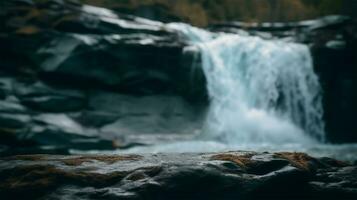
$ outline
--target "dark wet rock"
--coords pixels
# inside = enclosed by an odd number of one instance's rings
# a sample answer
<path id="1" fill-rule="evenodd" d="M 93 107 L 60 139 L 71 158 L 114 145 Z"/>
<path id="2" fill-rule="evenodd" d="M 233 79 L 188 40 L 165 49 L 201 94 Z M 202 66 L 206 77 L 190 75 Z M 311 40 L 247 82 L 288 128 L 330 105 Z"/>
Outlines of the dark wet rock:
<path id="1" fill-rule="evenodd" d="M 4 1 L 0 14 L 1 25 L 0 30 L 0 42 L 3 46 L 0 50 L 0 99 L 0 129 L 2 133 L 0 143 L 7 146 L 2 154 L 31 153 L 55 153 L 70 149 L 102 149 L 125 148 L 143 144 L 136 139 L 123 139 L 126 134 L 139 133 L 191 133 L 200 127 L 202 117 L 208 100 L 204 75 L 200 67 L 193 67 L 192 62 L 197 56 L 197 52 L 186 51 L 187 41 L 178 34 L 169 29 L 162 23 L 119 13 L 109 10 L 64 0 L 34 1 L 30 0 Z M 142 124 L 138 129 L 133 126 L 138 123 Z"/>
<path id="2" fill-rule="evenodd" d="M 31 120 L 30 116 L 21 114 L 1 114 L 0 117 L 0 127 L 5 128 L 22 128 L 26 126 L 30 121 Z"/>
<path id="3" fill-rule="evenodd" d="M 321 27 L 312 32 L 312 54 L 314 59 L 315 69 L 320 78 L 324 93 L 324 106 L 326 126 L 329 140 L 340 143 L 343 142 L 357 142 L 357 135 L 355 134 L 357 130 L 357 125 L 354 120 L 357 109 L 357 93 L 353 91 L 357 91 L 357 62 L 356 58 L 357 46 L 357 23 L 350 20 L 329 26 L 325 27 Z"/>
<path id="4" fill-rule="evenodd" d="M 99 132 L 93 129 L 84 128 L 79 124 L 66 115 L 62 114 L 43 114 L 34 117 L 33 119 L 36 124 L 32 126 L 28 134 L 30 140 L 41 146 L 51 146 L 72 149 L 90 150 L 91 149 L 115 149 L 115 143 L 111 140 L 105 139 L 100 137 Z"/>
<path id="5" fill-rule="evenodd" d="M 1 158 L 0 165 L 0 194 L 5 198 L 48 199 L 182 199 L 322 199 L 333 199 L 337 197 L 345 199 L 353 199 L 357 198 L 356 177 L 356 166 L 335 162 L 328 162 L 299 153 L 282 153 L 276 154 L 248 152 L 227 152 L 229 153 L 183 154 L 111 155 L 65 156 L 32 155 Z M 260 166 L 264 166 L 265 171 L 257 170 Z"/>
<path id="6" fill-rule="evenodd" d="M 22 104 L 25 105 L 33 110 L 39 111 L 52 112 L 62 112 L 77 111 L 83 109 L 86 105 L 86 101 L 84 93 L 77 90 L 54 88 L 46 85 L 40 82 L 37 82 L 32 84 L 26 83 L 15 83 L 16 88 L 14 92 L 20 99 Z"/>
<path id="7" fill-rule="evenodd" d="M 112 8 L 121 13 L 125 13 L 150 19 L 165 22 L 175 22 L 182 21 L 183 19 L 171 12 L 169 7 L 161 4 L 155 3 L 148 5 L 141 5 L 133 7 L 120 7 Z"/>
<path id="8" fill-rule="evenodd" d="M 60 130 L 52 128 L 47 128 L 41 129 L 32 130 L 29 140 L 35 142 L 36 146 L 44 147 L 57 148 L 67 149 L 86 150 L 112 150 L 116 148 L 116 146 L 114 142 L 110 140 L 102 139 L 98 137 L 94 136 L 90 136 L 80 135 L 69 132 L 64 132 Z"/>
<path id="9" fill-rule="evenodd" d="M 51 126 L 53 126 L 65 131 L 75 133 L 79 135 L 84 135 L 84 128 L 79 124 L 72 120 L 71 118 L 64 114 L 40 114 L 42 115 L 38 115 L 33 118 L 35 122 L 46 125 Z"/>
<path id="10" fill-rule="evenodd" d="M 69 155 L 70 153 L 69 149 L 65 147 L 48 146 L 44 146 L 34 145 L 33 143 L 25 142 L 21 142 L 8 140 L 8 145 L 4 144 L 0 145 L 0 156 L 24 155 L 31 154 L 52 154 Z"/>
<path id="11" fill-rule="evenodd" d="M 71 114 L 71 117 L 77 121 L 81 124 L 87 127 L 99 128 L 104 126 L 105 125 L 115 122 L 120 116 L 114 112 L 101 111 L 97 111 L 85 110 L 83 112 Z"/>
<path id="12" fill-rule="evenodd" d="M 41 3 L 36 1 L 34 6 L 17 7 L 17 3 L 11 2 L 6 4 L 3 17 L 5 24 L 0 40 L 8 50 L 0 53 L 0 57 L 5 63 L 3 68 L 13 71 L 31 71 L 46 81 L 70 87 L 95 88 L 107 88 L 121 93 L 138 94 L 177 94 L 193 101 L 201 102 L 207 100 L 204 75 L 200 68 L 192 69 L 191 65 L 186 64 L 190 56 L 185 56 L 183 49 L 189 44 L 175 32 L 166 27 L 163 23 L 152 21 L 145 19 L 117 13 L 107 9 L 84 5 L 73 4 L 67 1 L 46 1 Z M 23 13 L 19 17 L 18 13 Z"/>
<path id="13" fill-rule="evenodd" d="M 292 40 L 298 42 L 309 43 L 317 31 L 322 31 L 326 34 L 326 30 L 339 31 L 343 31 L 345 27 L 355 23 L 350 17 L 344 16 L 334 15 L 332 16 L 327 16 L 313 20 L 302 21 L 294 22 L 266 22 L 262 23 L 252 22 L 254 23 L 246 22 L 226 22 L 213 24 L 209 26 L 209 29 L 213 31 L 229 32 L 241 34 L 246 35 L 254 35 L 269 39 L 267 36 L 262 36 L 265 34 L 269 34 L 271 38 L 284 38 Z"/>
<path id="14" fill-rule="evenodd" d="M 74 111 L 79 110 L 85 106 L 85 101 L 82 99 L 73 98 L 69 98 L 65 96 L 59 96 L 55 95 L 53 96 L 45 96 L 35 97 L 23 98 L 22 101 L 23 104 L 34 109 L 39 110 L 51 112 L 61 112 Z"/>
<path id="15" fill-rule="evenodd" d="M 11 79 L 7 77 L 0 77 L 0 99 L 5 99 L 9 94 L 12 89 L 11 86 Z"/>
<path id="16" fill-rule="evenodd" d="M 46 154 L 68 152 L 69 149 L 88 150 L 112 150 L 118 147 L 116 145 L 112 138 L 105 138 L 96 130 L 83 127 L 65 114 L 43 114 L 37 115 L 15 114 L 10 114 L 0 113 L 0 144 L 5 145 L 5 149 L 0 151 L 0 155 L 28 154 L 35 153 L 48 153 Z"/>
<path id="17" fill-rule="evenodd" d="M 357 189 L 356 178 L 357 169 L 354 165 L 350 167 L 346 167 L 331 171 L 321 171 L 316 174 L 317 179 L 310 183 L 310 186 L 321 193 L 323 193 L 327 196 L 331 195 L 335 195 L 342 199 L 344 198 L 349 199 L 355 198 L 357 195 L 356 187 Z"/>
<path id="18" fill-rule="evenodd" d="M 0 113 L 8 113 L 13 114 L 26 113 L 27 111 L 27 109 L 23 106 L 21 104 L 9 101 L 6 101 L 0 100 Z"/>
<path id="19" fill-rule="evenodd" d="M 176 133 L 192 133 L 196 130 L 201 128 L 204 115 L 204 107 L 193 106 L 185 101 L 182 97 L 178 96 L 159 95 L 151 96 L 145 96 L 141 97 L 117 94 L 114 93 L 94 92 L 89 95 L 89 108 L 95 111 L 108 113 L 117 116 L 117 119 L 111 123 L 106 124 L 100 129 L 104 132 L 117 132 L 128 135 L 135 134 L 143 134 Z"/>

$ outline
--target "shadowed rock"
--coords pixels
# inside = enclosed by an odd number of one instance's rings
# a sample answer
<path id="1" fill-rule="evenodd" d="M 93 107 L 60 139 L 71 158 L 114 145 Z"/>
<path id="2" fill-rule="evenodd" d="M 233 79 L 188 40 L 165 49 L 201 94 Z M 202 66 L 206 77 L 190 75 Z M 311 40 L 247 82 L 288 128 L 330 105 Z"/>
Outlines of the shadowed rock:
<path id="1" fill-rule="evenodd" d="M 357 197 L 356 178 L 356 166 L 342 164 L 331 159 L 323 159 L 313 158 L 305 154 L 297 153 L 280 153 L 228 152 L 217 154 L 174 154 L 118 155 L 62 156 L 36 155 L 7 157 L 1 159 L 0 164 L 0 195 L 7 198 L 46 199 L 101 199 L 105 198 L 122 199 L 257 199 L 333 199 L 337 197 L 343 199 L 353 199 Z"/>
<path id="2" fill-rule="evenodd" d="M 204 75 L 202 69 L 192 65 L 196 52 L 183 51 L 189 44 L 185 39 L 162 23 L 128 15 L 102 8 L 79 4 L 73 1 L 51 0 L 46 1 L 28 0 L 17 0 L 1 3 L 0 20 L 3 22 L 0 27 L 0 61 L 0 144 L 5 146 L 0 149 L 0 155 L 31 153 L 59 153 L 68 152 L 68 149 L 109 149 L 132 146 L 142 141 L 127 141 L 123 139 L 127 134 L 148 133 L 166 134 L 171 133 L 191 133 L 201 128 L 201 123 L 208 101 Z"/>

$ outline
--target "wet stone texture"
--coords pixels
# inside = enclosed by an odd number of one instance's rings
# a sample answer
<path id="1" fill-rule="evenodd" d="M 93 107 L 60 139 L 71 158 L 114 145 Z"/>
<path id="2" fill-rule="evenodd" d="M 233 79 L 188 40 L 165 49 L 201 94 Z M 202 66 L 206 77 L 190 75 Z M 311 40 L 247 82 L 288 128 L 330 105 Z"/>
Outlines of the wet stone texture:
<path id="1" fill-rule="evenodd" d="M 357 199 L 357 166 L 326 158 L 317 159 L 301 153 L 278 153 L 228 152 L 227 153 L 181 154 L 114 155 L 85 155 L 81 156 L 33 155 L 17 156 L 2 158 L 0 162 L 0 195 L 6 199 L 144 199 L 352 199 Z"/>
<path id="2" fill-rule="evenodd" d="M 16 0 L 0 2 L 0 62 L 0 156 L 41 153 L 52 154 L 69 154 L 69 149 L 84 150 L 111 150 L 150 143 L 147 139 L 141 140 L 139 134 L 167 134 L 174 133 L 183 135 L 191 134 L 200 127 L 208 103 L 205 80 L 202 69 L 192 64 L 197 52 L 187 52 L 183 50 L 190 44 L 179 34 L 168 28 L 162 23 L 119 13 L 107 9 L 80 4 L 79 1 L 55 0 L 38 1 L 34 0 Z"/>

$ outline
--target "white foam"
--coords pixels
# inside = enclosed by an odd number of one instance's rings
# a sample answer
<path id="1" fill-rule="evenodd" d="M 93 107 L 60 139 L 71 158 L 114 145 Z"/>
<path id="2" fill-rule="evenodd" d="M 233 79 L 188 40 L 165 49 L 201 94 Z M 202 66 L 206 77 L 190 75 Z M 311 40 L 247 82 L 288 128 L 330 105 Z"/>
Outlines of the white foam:
<path id="1" fill-rule="evenodd" d="M 202 66 L 207 79 L 207 86 L 211 101 L 211 105 L 205 128 L 204 137 L 230 144 L 269 143 L 273 144 L 296 143 L 309 143 L 314 142 L 314 138 L 320 140 L 324 140 L 324 124 L 322 118 L 323 111 L 321 102 L 320 87 L 318 79 L 313 70 L 312 60 L 308 47 L 304 45 L 279 41 L 269 41 L 256 37 L 242 36 L 230 34 L 216 34 L 181 23 L 174 23 L 167 26 L 181 32 L 192 41 L 192 44 L 200 49 Z"/>

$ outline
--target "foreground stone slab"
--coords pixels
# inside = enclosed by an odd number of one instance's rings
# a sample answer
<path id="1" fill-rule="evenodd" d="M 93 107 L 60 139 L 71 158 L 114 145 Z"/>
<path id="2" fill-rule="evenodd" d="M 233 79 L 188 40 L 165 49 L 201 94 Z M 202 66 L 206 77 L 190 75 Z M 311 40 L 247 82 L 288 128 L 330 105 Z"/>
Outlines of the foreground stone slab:
<path id="1" fill-rule="evenodd" d="M 179 154 L 112 155 L 81 155 L 71 156 L 49 155 L 30 155 L 1 158 L 0 165 L 0 195 L 1 199 L 357 199 L 357 166 L 352 165 L 328 158 L 314 158 L 302 153 L 266 153 L 244 152 L 228 152 L 226 153 Z"/>

